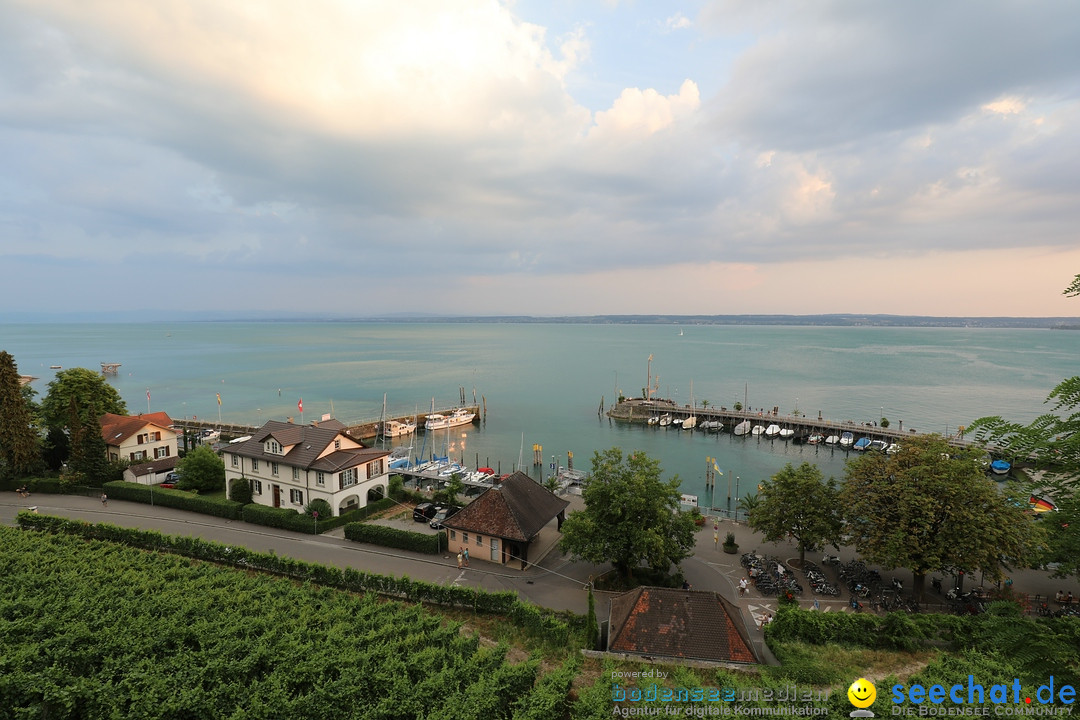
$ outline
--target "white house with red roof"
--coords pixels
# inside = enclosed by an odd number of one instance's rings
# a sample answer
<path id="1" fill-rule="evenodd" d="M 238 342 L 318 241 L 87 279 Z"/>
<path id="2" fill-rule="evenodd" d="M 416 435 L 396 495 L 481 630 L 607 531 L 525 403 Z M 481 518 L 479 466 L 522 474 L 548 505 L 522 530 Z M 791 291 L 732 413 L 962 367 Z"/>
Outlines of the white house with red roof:
<path id="1" fill-rule="evenodd" d="M 177 434 L 171 427 L 172 421 L 164 411 L 133 416 L 106 414 L 100 418 L 102 436 L 108 449 L 108 456 L 111 461 L 124 460 L 137 463 L 163 459 L 177 456 Z"/>
<path id="2" fill-rule="evenodd" d="M 364 506 L 370 501 L 386 496 L 388 489 L 388 451 L 367 447 L 346 433 L 340 422 L 300 425 L 277 421 L 269 421 L 246 441 L 230 445 L 223 452 L 227 489 L 235 478 L 244 478 L 251 483 L 253 502 L 273 507 L 288 507 L 301 511 L 311 500 L 322 499 L 329 503 L 335 515 Z"/>
<path id="3" fill-rule="evenodd" d="M 107 447 L 107 455 L 110 461 L 126 460 L 132 464 L 125 473 L 125 479 L 143 484 L 153 484 L 161 481 L 164 475 L 175 468 L 178 457 L 177 433 L 171 427 L 172 421 L 164 411 L 133 416 L 106 414 L 100 418 L 102 436 Z"/>

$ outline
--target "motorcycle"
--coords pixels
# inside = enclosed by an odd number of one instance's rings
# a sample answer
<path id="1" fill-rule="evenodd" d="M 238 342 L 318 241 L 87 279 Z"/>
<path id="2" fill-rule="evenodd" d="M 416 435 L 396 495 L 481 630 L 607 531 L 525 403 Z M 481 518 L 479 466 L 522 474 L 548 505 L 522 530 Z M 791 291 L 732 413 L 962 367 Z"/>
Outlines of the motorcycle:
<path id="1" fill-rule="evenodd" d="M 825 553 L 822 559 L 822 564 L 831 565 L 836 565 L 840 563 L 840 559 L 839 556 Z"/>
<path id="2" fill-rule="evenodd" d="M 942 591 L 942 580 L 934 576 L 931 580 L 931 584 L 934 590 L 940 595 Z"/>
<path id="3" fill-rule="evenodd" d="M 891 583 L 893 589 L 899 593 L 903 593 L 903 582 L 896 578 L 892 578 Z"/>

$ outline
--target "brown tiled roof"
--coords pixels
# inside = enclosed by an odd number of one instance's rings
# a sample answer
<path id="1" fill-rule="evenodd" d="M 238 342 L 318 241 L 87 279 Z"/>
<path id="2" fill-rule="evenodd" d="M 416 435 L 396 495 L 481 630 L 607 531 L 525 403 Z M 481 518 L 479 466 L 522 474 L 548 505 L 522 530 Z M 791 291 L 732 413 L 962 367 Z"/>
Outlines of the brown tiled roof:
<path id="1" fill-rule="evenodd" d="M 527 542 L 537 535 L 543 527 L 567 507 L 569 503 L 559 498 L 523 473 L 516 472 L 498 486 L 487 490 L 461 511 L 444 522 L 445 526 L 462 531 L 480 533 L 506 539 Z"/>
<path id="2" fill-rule="evenodd" d="M 342 433 L 333 427 L 306 425 L 299 425 L 277 421 L 269 421 L 248 440 L 229 447 L 226 452 L 270 462 L 280 462 L 289 466 L 333 472 L 388 455 L 389 451 L 370 448 L 345 448 L 331 453 L 324 458 L 318 458 Z M 284 455 L 277 455 L 265 452 L 263 443 L 271 437 L 284 448 L 292 448 Z"/>
<path id="3" fill-rule="evenodd" d="M 119 446 L 126 439 L 136 434 L 147 426 L 152 425 L 164 430 L 169 430 L 172 421 L 164 411 L 133 416 L 125 416 L 107 413 L 100 418 L 100 423 L 102 430 L 102 436 L 107 445 Z"/>
<path id="4" fill-rule="evenodd" d="M 608 649 L 612 651 L 666 657 L 746 663 L 758 662 L 737 608 L 715 592 L 651 587 L 640 587 L 611 599 L 611 627 Z"/>

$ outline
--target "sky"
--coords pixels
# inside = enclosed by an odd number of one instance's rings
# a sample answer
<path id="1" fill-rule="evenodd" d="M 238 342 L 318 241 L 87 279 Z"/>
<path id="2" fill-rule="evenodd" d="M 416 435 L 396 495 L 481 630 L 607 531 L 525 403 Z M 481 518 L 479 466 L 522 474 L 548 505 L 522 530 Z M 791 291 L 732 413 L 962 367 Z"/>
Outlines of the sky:
<path id="1" fill-rule="evenodd" d="M 1080 316 L 1080 302 L 1062 294 L 1080 268 L 1080 4 L 1074 0 L 1020 1 L 713 0 L 709 2 L 420 0 L 229 0 L 1 0 L 0 13 L 0 320 L 28 313 L 270 313 L 365 317 L 402 313 L 484 315 L 871 313 L 948 316 Z"/>

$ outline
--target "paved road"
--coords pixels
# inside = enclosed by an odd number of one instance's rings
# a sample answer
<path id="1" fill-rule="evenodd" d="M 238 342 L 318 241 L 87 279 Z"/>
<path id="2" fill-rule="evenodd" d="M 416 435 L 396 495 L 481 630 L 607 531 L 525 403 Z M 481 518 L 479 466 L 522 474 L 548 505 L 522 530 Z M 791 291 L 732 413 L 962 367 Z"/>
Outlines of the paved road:
<path id="1" fill-rule="evenodd" d="M 10 492 L 0 495 L 0 522 L 14 526 L 17 511 L 36 505 L 40 513 L 159 531 L 171 535 L 191 536 L 314 562 L 396 576 L 404 575 L 429 582 L 482 588 L 491 591 L 509 590 L 538 605 L 583 614 L 587 612 L 586 582 L 609 568 L 570 560 L 556 549 L 524 572 L 506 569 L 474 557 L 469 568 L 458 570 L 455 556 L 430 556 L 346 541 L 340 529 L 317 537 L 157 506 L 110 499 L 106 508 L 95 497 L 37 494 L 25 500 Z M 737 555 L 726 554 L 715 541 L 712 522 L 699 530 L 695 555 L 684 562 L 682 571 L 695 590 L 717 591 L 743 608 L 743 619 L 752 638 L 763 649 L 758 623 L 766 613 L 776 613 L 776 598 L 765 598 L 751 588 L 744 598 L 737 595 L 738 580 L 745 575 L 739 561 L 741 553 L 752 550 L 787 560 L 799 556 L 791 543 L 765 544 L 747 525 L 719 519 L 717 532 L 720 542 L 730 530 L 740 547 Z M 1014 591 L 1051 596 L 1058 590 L 1071 590 L 1080 597 L 1078 582 L 1051 579 L 1046 571 L 1024 570 L 1012 573 Z M 818 598 L 821 611 L 849 612 L 846 593 L 838 598 Z M 898 577 L 910 587 L 910 572 L 883 572 L 884 578 Z M 605 593 L 598 593 L 598 613 L 606 612 Z M 804 607 L 811 607 L 814 598 L 807 593 L 800 601 Z M 840 555 L 845 561 L 855 556 L 851 549 L 842 549 Z M 935 599 L 929 587 L 929 601 Z M 969 580 L 966 587 L 978 584 Z"/>

